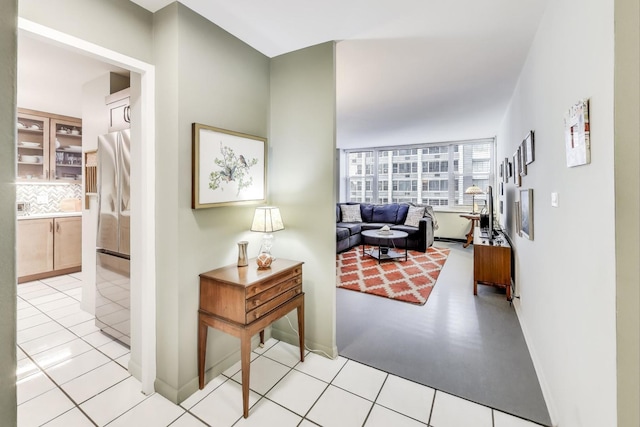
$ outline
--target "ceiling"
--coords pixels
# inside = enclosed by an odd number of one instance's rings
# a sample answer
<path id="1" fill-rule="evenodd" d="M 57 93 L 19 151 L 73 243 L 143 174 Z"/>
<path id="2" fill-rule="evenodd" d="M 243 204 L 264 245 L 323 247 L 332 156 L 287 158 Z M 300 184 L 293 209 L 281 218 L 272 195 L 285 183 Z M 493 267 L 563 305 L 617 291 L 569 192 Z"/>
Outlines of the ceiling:
<path id="1" fill-rule="evenodd" d="M 495 137 L 548 0 L 324 0 L 320 2 L 293 0 L 273 0 L 269 2 L 254 0 L 181 0 L 185 5 L 269 57 L 273 57 L 328 41 L 337 41 L 336 55 L 337 143 L 339 148 L 409 144 Z M 80 88 L 77 82 L 85 82 L 108 71 L 124 71 L 81 55 L 21 36 L 19 43 L 18 94 L 19 105 L 74 116 L 80 116 Z M 169 4 L 172 0 L 132 0 L 152 13 Z"/>
<path id="2" fill-rule="evenodd" d="M 180 0 L 183 4 L 269 57 L 273 57 L 328 41 L 338 41 L 336 57 L 337 101 L 337 143 L 340 148 L 437 142 L 492 137 L 496 134 L 548 0 L 325 0 L 316 2 L 295 0 Z M 132 0 L 153 13 L 173 0 Z"/>

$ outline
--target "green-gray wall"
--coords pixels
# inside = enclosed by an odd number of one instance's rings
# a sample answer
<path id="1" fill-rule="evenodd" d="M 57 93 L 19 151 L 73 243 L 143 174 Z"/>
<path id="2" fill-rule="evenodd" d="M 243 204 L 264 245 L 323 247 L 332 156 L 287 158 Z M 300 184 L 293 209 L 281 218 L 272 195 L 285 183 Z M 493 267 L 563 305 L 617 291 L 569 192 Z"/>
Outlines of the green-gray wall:
<path id="1" fill-rule="evenodd" d="M 151 29 L 152 14 L 139 6 L 127 0 L 46 0 L 19 0 L 19 16 L 23 18 L 129 56 L 150 63 L 151 59 L 152 34 Z"/>
<path id="2" fill-rule="evenodd" d="M 615 0 L 615 138 L 614 143 L 615 211 L 617 334 L 617 386 L 618 426 L 640 426 L 640 259 L 640 74 L 640 0 Z"/>
<path id="3" fill-rule="evenodd" d="M 278 256 L 304 261 L 303 267 L 305 300 L 305 336 L 308 346 L 332 356 L 337 356 L 335 336 L 335 196 L 334 177 L 336 172 L 335 161 L 335 44 L 330 42 L 273 58 L 271 62 L 271 81 L 270 158 L 269 177 L 271 184 L 271 202 L 280 207 L 286 230 L 276 234 L 275 250 Z M 283 320 L 276 324 L 273 336 L 292 342 L 297 339 L 287 321 Z M 297 323 L 295 314 L 290 317 L 293 325 Z"/>
<path id="4" fill-rule="evenodd" d="M 268 58 L 179 3 L 173 3 L 154 15 L 154 59 L 157 82 L 156 186 L 157 256 L 157 390 L 173 401 L 181 401 L 197 389 L 197 317 L 200 273 L 234 262 L 237 258 L 237 241 L 257 239 L 248 232 L 254 209 L 250 205 L 191 210 L 191 159 L 192 149 L 191 126 L 194 122 L 264 137 L 268 135 L 269 66 Z M 239 359 L 239 341 L 216 330 L 209 330 L 207 368 L 214 367 L 210 375 L 215 375 Z"/>
<path id="5" fill-rule="evenodd" d="M 17 403 L 16 395 L 16 267 L 15 232 L 16 228 L 15 187 L 15 152 L 17 73 L 17 0 L 0 0 L 0 58 L 0 92 L 2 96 L 0 100 L 0 201 L 0 272 L 0 312 L 2 316 L 0 323 L 0 418 L 4 426 L 16 426 Z"/>

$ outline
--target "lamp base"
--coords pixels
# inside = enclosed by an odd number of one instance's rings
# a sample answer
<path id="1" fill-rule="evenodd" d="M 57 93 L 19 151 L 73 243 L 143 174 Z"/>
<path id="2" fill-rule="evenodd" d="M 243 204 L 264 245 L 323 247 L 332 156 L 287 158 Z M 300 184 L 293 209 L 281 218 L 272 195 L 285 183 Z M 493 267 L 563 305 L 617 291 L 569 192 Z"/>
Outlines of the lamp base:
<path id="1" fill-rule="evenodd" d="M 267 252 L 261 252 L 256 259 L 256 262 L 258 266 L 258 269 L 269 269 L 273 261 L 273 257 Z"/>

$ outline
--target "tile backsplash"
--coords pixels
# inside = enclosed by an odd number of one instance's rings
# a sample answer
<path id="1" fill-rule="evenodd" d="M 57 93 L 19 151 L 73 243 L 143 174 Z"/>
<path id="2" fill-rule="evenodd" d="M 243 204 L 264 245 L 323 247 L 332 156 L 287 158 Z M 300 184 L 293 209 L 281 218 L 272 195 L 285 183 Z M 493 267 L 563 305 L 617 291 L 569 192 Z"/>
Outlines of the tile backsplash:
<path id="1" fill-rule="evenodd" d="M 64 199 L 83 199 L 82 186 L 78 184 L 50 185 L 44 185 L 30 184 L 26 185 L 16 184 L 16 200 L 19 202 L 25 202 L 29 204 L 28 214 L 34 214 L 53 213 L 61 211 L 60 206 L 60 202 Z"/>

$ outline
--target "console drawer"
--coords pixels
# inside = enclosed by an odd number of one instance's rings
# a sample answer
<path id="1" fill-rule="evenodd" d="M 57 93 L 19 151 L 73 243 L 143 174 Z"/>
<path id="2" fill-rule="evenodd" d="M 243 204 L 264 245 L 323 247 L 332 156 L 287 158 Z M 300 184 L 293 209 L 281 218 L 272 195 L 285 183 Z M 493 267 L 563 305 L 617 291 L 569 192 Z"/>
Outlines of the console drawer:
<path id="1" fill-rule="evenodd" d="M 288 290 L 267 302 L 261 305 L 253 310 L 247 312 L 246 319 L 246 323 L 248 324 L 254 321 L 267 314 L 274 309 L 285 303 L 296 296 L 302 293 L 302 287 L 300 283 L 293 288 Z"/>
<path id="2" fill-rule="evenodd" d="M 301 285 L 302 281 L 302 275 L 293 278 L 280 283 L 278 283 L 262 292 L 248 299 L 247 298 L 246 307 L 247 312 L 248 312 L 258 307 L 290 289 L 297 285 Z"/>

